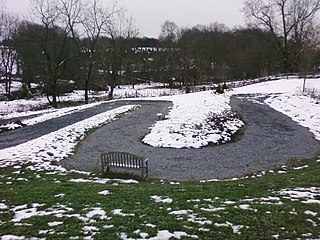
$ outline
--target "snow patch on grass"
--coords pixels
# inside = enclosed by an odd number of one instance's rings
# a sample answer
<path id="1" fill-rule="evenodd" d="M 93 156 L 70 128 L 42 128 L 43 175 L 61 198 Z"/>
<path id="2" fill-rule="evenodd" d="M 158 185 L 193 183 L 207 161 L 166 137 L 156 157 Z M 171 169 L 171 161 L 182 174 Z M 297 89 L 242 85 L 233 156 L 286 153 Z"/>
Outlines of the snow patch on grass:
<path id="1" fill-rule="evenodd" d="M 125 233 L 120 233 L 120 235 L 119 237 L 123 240 L 140 240 L 144 239 L 151 240 L 162 240 L 177 239 L 181 239 L 182 237 L 187 238 L 189 237 L 190 238 L 198 239 L 198 237 L 194 235 L 190 235 L 185 232 L 181 231 L 174 231 L 172 234 L 170 231 L 166 230 L 160 230 L 162 231 L 158 231 L 156 236 L 149 238 L 139 238 L 141 239 L 128 238 L 128 235 Z"/>
<path id="2" fill-rule="evenodd" d="M 157 203 L 172 203 L 173 201 L 172 199 L 168 197 L 158 196 L 154 195 L 154 196 L 149 197 L 152 198 L 150 199 Z"/>
<path id="3" fill-rule="evenodd" d="M 284 198 L 288 199 L 292 201 L 299 201 L 306 204 L 320 204 L 320 188 L 318 187 L 313 187 L 309 188 L 305 188 L 285 189 L 281 190 L 277 193 L 280 194 Z"/>
<path id="4" fill-rule="evenodd" d="M 111 194 L 109 190 L 105 190 L 97 193 L 100 195 L 105 195 L 103 196 Z"/>
<path id="5" fill-rule="evenodd" d="M 68 180 L 71 182 L 78 183 L 86 183 L 103 184 L 111 183 L 124 184 L 138 184 L 139 182 L 135 180 L 131 179 L 115 179 L 101 178 L 87 179 L 79 178 L 75 178 L 77 179 L 72 179 Z"/>
<path id="6" fill-rule="evenodd" d="M 241 234 L 241 231 L 240 230 L 246 226 L 240 225 L 235 225 L 227 221 L 225 222 L 227 223 L 215 223 L 214 225 L 217 227 L 230 227 L 232 230 L 234 234 Z"/>
<path id="7" fill-rule="evenodd" d="M 121 212 L 124 210 L 120 209 L 115 209 L 112 211 L 110 212 L 115 215 L 124 217 L 131 216 L 135 216 L 135 214 L 133 213 L 125 213 Z"/>

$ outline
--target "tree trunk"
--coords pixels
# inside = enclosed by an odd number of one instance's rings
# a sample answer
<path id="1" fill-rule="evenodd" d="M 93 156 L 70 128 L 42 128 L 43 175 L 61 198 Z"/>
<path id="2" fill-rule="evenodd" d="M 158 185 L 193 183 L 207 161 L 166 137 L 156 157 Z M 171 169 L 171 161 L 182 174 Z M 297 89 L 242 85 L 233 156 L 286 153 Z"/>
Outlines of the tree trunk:
<path id="1" fill-rule="evenodd" d="M 88 104 L 89 102 L 89 95 L 88 97 L 89 89 L 89 83 L 91 78 L 93 66 L 93 64 L 94 63 L 90 62 L 88 71 L 87 76 L 85 82 L 85 104 Z"/>
<path id="2" fill-rule="evenodd" d="M 108 99 L 111 100 L 113 99 L 113 95 L 115 86 L 113 84 L 110 86 L 110 90 L 108 95 Z"/>

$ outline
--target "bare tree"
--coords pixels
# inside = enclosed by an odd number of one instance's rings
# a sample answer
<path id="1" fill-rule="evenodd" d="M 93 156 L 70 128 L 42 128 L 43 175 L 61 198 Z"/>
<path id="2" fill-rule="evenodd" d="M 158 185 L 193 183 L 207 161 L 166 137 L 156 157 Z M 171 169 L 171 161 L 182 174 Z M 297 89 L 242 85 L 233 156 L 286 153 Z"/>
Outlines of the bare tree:
<path id="1" fill-rule="evenodd" d="M 131 66 L 132 62 L 130 61 L 133 54 L 133 47 L 130 43 L 130 39 L 138 36 L 138 30 L 135 26 L 132 18 L 126 18 L 123 11 L 119 11 L 114 15 L 112 20 L 106 27 L 106 32 L 109 39 L 107 47 L 108 51 L 105 51 L 105 55 L 103 64 L 105 69 L 107 73 L 107 83 L 110 88 L 109 95 L 109 99 L 113 99 L 113 92 L 115 87 L 120 84 L 119 79 L 125 74 L 129 77 L 132 71 Z"/>
<path id="2" fill-rule="evenodd" d="M 178 74 L 176 72 L 177 65 L 178 65 L 176 57 L 177 57 L 176 51 L 177 49 L 177 42 L 179 38 L 179 29 L 177 25 L 173 22 L 167 20 L 164 23 L 161 27 L 161 32 L 159 38 L 161 42 L 162 40 L 163 45 L 163 49 L 165 54 L 164 65 L 165 77 L 171 89 L 173 86 L 173 82 L 176 78 Z"/>
<path id="3" fill-rule="evenodd" d="M 44 77 L 45 86 L 44 90 L 47 95 L 48 100 L 54 107 L 57 102 L 57 93 L 58 81 L 63 74 L 65 64 L 70 56 L 66 52 L 67 48 L 67 44 L 70 39 L 68 36 L 68 32 L 66 32 L 66 27 L 60 27 L 59 24 L 61 13 L 58 8 L 59 4 L 58 0 L 32 0 L 32 8 L 34 15 L 44 28 L 44 32 L 39 37 L 38 45 L 41 47 L 46 60 L 46 71 Z M 49 99 L 51 95 L 52 99 Z"/>
<path id="4" fill-rule="evenodd" d="M 58 0 L 57 4 L 57 8 L 59 13 L 59 24 L 60 26 L 64 26 L 66 33 L 71 36 L 75 42 L 76 45 L 78 45 L 78 41 L 76 41 L 78 38 L 78 34 L 77 29 L 79 26 L 81 22 L 81 13 L 85 10 L 84 7 L 84 3 L 80 0 Z"/>
<path id="5" fill-rule="evenodd" d="M 290 66 L 290 58 L 293 58 L 290 47 L 290 44 L 296 42 L 299 36 L 305 35 L 305 33 L 310 27 L 310 26 L 315 24 L 315 17 L 320 8 L 320 0 L 246 0 L 244 4 L 244 12 L 249 23 L 254 26 L 259 26 L 265 28 L 273 34 L 277 42 L 277 48 L 281 51 L 283 62 L 283 71 L 288 72 L 292 66 Z M 291 60 L 293 63 L 296 59 Z"/>
<path id="6" fill-rule="evenodd" d="M 88 65 L 86 66 L 85 89 L 85 103 L 89 102 L 88 94 L 89 90 L 89 84 L 91 80 L 92 75 L 94 66 L 96 62 L 95 58 L 98 45 L 99 41 L 98 41 L 100 37 L 106 34 L 106 28 L 111 24 L 112 16 L 119 11 L 115 3 L 110 10 L 103 7 L 98 0 L 92 0 L 85 8 L 81 17 L 81 24 L 83 28 L 85 37 L 88 42 L 88 47 L 82 50 L 88 55 Z"/>
<path id="7" fill-rule="evenodd" d="M 5 82 L 5 88 L 7 97 L 10 99 L 11 95 L 11 87 L 13 75 L 16 73 L 18 65 L 17 54 L 13 46 L 12 41 L 16 33 L 18 26 L 19 21 L 18 18 L 3 11 L 1 11 L 0 14 L 0 76 Z"/>

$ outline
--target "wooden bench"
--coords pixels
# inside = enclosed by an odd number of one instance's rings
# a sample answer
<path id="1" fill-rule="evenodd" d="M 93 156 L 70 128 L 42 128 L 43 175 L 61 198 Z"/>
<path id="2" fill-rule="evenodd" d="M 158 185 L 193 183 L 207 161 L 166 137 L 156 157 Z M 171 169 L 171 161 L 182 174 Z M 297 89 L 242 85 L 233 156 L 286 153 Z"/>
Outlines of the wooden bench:
<path id="1" fill-rule="evenodd" d="M 110 172 L 110 168 L 124 168 L 128 169 L 141 170 L 141 177 L 143 178 L 148 176 L 148 160 L 130 153 L 122 152 L 107 152 L 109 153 L 105 153 L 101 154 L 101 159 L 102 173 L 106 172 Z"/>

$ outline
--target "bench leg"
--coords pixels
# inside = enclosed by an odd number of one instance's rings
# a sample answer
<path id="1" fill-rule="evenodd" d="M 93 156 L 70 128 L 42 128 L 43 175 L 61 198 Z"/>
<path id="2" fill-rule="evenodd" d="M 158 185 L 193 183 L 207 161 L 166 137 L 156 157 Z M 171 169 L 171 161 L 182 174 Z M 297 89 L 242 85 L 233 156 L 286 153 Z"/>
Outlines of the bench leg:
<path id="1" fill-rule="evenodd" d="M 148 167 L 146 166 L 142 166 L 141 174 L 142 178 L 144 178 L 148 177 Z"/>
<path id="2" fill-rule="evenodd" d="M 101 169 L 103 174 L 104 172 L 105 168 L 104 170 L 105 166 L 104 168 L 104 161 L 102 157 L 101 160 Z"/>

